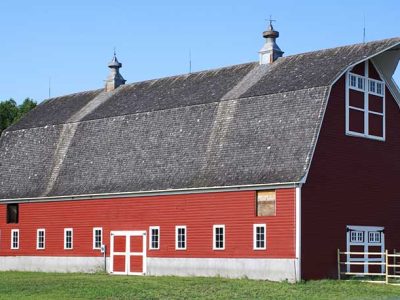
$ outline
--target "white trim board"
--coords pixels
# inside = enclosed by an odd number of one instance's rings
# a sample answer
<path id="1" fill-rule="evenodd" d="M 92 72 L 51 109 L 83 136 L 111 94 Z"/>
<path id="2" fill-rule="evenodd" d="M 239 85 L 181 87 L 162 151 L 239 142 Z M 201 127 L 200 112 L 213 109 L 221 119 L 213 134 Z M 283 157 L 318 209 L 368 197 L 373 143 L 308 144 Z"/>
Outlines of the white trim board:
<path id="1" fill-rule="evenodd" d="M 246 191 L 261 190 L 268 190 L 290 188 L 295 188 L 300 182 L 287 182 L 285 183 L 261 184 L 248 185 L 226 186 L 198 188 L 177 189 L 165 190 L 144 191 L 132 192 L 109 193 L 95 194 L 72 195 L 62 196 L 57 196 L 25 198 L 7 199 L 0 200 L 0 203 L 8 204 L 17 203 L 45 202 L 68 201 L 92 200 L 122 198 L 130 198 L 147 196 L 170 195 L 178 195 L 222 192 Z"/>

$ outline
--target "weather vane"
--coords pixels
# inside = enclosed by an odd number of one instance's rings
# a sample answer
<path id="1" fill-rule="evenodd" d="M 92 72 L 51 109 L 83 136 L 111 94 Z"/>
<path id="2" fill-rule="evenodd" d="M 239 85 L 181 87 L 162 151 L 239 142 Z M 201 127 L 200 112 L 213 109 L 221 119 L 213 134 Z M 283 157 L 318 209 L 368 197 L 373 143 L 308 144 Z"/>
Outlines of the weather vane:
<path id="1" fill-rule="evenodd" d="M 266 21 L 269 21 L 269 25 L 272 26 L 272 22 L 276 22 L 276 20 L 272 19 L 272 15 L 270 15 L 268 20 L 267 18 Z"/>

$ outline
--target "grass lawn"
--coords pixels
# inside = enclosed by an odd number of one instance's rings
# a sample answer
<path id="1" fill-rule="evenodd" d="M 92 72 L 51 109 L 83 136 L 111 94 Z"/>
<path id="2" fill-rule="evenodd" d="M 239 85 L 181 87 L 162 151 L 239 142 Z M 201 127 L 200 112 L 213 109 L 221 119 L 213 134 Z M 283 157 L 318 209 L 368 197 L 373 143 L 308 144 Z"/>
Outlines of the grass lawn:
<path id="1" fill-rule="evenodd" d="M 113 276 L 102 274 L 78 274 L 14 272 L 0 272 L 0 299 L 231 299 L 350 299 L 400 299 L 400 286 L 365 283 L 354 281 L 337 281 L 333 280 L 311 281 L 296 284 L 236 279 L 193 277 L 188 278 L 174 277 L 159 277 Z"/>

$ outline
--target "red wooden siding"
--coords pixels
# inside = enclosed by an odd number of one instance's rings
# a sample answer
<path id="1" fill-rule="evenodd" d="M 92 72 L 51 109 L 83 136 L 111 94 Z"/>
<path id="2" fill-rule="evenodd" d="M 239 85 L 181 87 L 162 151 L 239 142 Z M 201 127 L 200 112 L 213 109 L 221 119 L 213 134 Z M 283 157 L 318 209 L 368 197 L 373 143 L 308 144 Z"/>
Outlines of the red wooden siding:
<path id="1" fill-rule="evenodd" d="M 277 193 L 277 215 L 268 217 L 256 217 L 255 206 L 255 191 L 248 191 L 141 197 L 134 198 L 32 203 L 20 203 L 20 224 L 6 224 L 6 205 L 0 205 L 0 255 L 86 256 L 101 256 L 100 250 L 93 250 L 93 227 L 103 227 L 103 239 L 109 250 L 110 230 L 149 230 L 149 226 L 160 226 L 160 250 L 147 250 L 147 256 L 152 257 L 249 257 L 293 258 L 295 254 L 295 189 L 279 189 Z M 267 223 L 267 247 L 265 251 L 253 250 L 253 223 Z M 225 250 L 213 251 L 213 224 L 225 224 L 226 241 Z M 187 225 L 187 251 L 175 250 L 175 225 Z M 36 251 L 36 228 L 46 228 L 46 250 Z M 73 227 L 73 250 L 63 250 L 63 229 Z M 14 228 L 20 228 L 20 250 L 10 250 L 10 231 Z"/>
<path id="2" fill-rule="evenodd" d="M 385 226 L 386 249 L 400 249 L 400 207 L 398 186 L 400 177 L 400 113 L 399 108 L 388 89 L 386 89 L 386 142 L 357 137 L 345 136 L 345 80 L 344 75 L 333 87 L 311 167 L 307 180 L 302 189 L 302 274 L 305 279 L 337 276 L 336 252 L 337 248 L 345 249 L 346 243 L 346 225 Z"/>

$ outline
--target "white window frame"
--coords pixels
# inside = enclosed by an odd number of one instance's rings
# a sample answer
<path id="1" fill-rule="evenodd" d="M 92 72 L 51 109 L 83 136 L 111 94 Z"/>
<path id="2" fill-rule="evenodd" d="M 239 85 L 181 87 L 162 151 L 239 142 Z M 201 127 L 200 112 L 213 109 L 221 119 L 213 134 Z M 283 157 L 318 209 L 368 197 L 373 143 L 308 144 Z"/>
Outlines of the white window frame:
<path id="1" fill-rule="evenodd" d="M 93 250 L 100 250 L 101 248 L 102 243 L 103 245 L 103 228 L 101 227 L 94 227 L 93 230 Z M 96 244 L 96 231 L 100 231 L 101 232 L 100 235 L 100 246 L 97 247 Z"/>
<path id="2" fill-rule="evenodd" d="M 19 229 L 12 229 L 11 232 L 11 249 L 16 250 L 20 249 L 19 248 L 19 241 L 20 237 L 19 233 Z M 14 233 L 18 234 L 16 235 L 17 237 L 17 242 L 16 240 L 17 245 L 15 247 L 14 244 Z"/>
<path id="3" fill-rule="evenodd" d="M 160 226 L 150 226 L 149 229 L 149 249 L 152 250 L 159 250 L 160 248 Z M 153 247 L 153 230 L 157 230 L 157 247 Z"/>
<path id="4" fill-rule="evenodd" d="M 175 226 L 175 250 L 186 250 L 187 248 L 187 226 L 185 225 L 177 225 L 179 226 Z M 178 238 L 178 233 L 179 229 L 184 229 L 185 235 L 184 233 L 185 240 L 184 247 L 179 247 Z"/>
<path id="5" fill-rule="evenodd" d="M 73 248 L 73 229 L 71 228 L 64 228 L 64 250 L 72 250 Z M 69 248 L 67 248 L 67 232 L 70 231 L 71 233 L 71 247 Z"/>
<path id="6" fill-rule="evenodd" d="M 266 250 L 267 244 L 267 238 L 266 225 L 265 223 L 263 224 L 253 224 L 253 250 Z M 264 228 L 264 246 L 262 247 L 257 247 L 257 228 L 260 227 Z"/>
<path id="7" fill-rule="evenodd" d="M 221 224 L 217 225 L 213 225 L 213 250 L 225 250 L 225 234 L 226 236 L 225 226 L 224 224 Z M 222 241 L 223 247 L 217 247 L 217 229 L 219 229 L 222 228 L 223 232 L 222 237 Z"/>
<path id="8" fill-rule="evenodd" d="M 350 232 L 350 242 L 353 243 L 359 243 L 363 245 L 365 236 L 364 235 L 364 231 L 360 231 L 354 230 Z"/>
<path id="9" fill-rule="evenodd" d="M 351 136 L 363 137 L 365 138 L 382 141 L 385 141 L 386 131 L 386 109 L 385 105 L 386 99 L 385 95 L 386 85 L 384 81 L 369 78 L 369 62 L 368 60 L 364 62 L 364 72 L 365 76 L 360 75 L 352 73 L 349 70 L 346 74 L 345 101 L 345 115 L 346 115 L 345 119 L 346 135 Z M 356 110 L 364 113 L 364 131 L 363 133 L 352 131 L 350 129 L 350 110 Z M 382 116 L 382 136 L 369 135 L 369 115 L 371 114 Z M 360 91 L 364 93 L 364 109 L 358 108 L 359 107 L 350 106 L 350 102 L 349 95 L 351 89 L 354 90 Z M 369 94 L 382 97 L 382 113 L 377 112 L 369 110 Z M 377 90 L 377 84 L 382 84 L 382 93 L 372 92 L 370 90 L 370 82 L 375 82 L 375 90 Z M 358 88 L 358 78 L 363 78 L 363 89 Z M 357 88 L 350 85 L 351 77 L 355 77 Z"/>
<path id="10" fill-rule="evenodd" d="M 37 233 L 36 237 L 37 237 L 36 245 L 36 249 L 39 250 L 44 250 L 45 248 L 46 242 L 45 244 L 46 239 L 45 234 L 45 229 L 41 228 L 39 229 L 37 229 Z M 43 247 L 40 247 L 40 240 L 39 238 L 40 232 L 43 232 Z"/>

